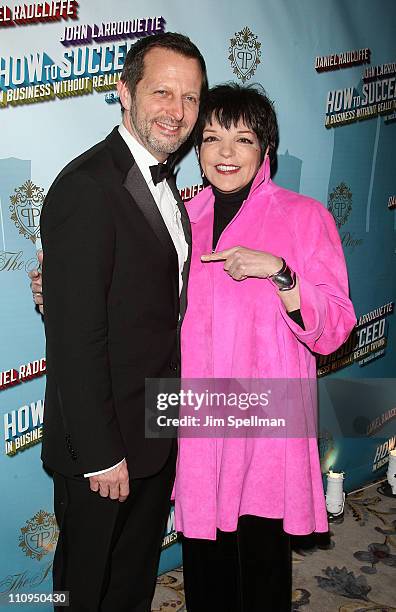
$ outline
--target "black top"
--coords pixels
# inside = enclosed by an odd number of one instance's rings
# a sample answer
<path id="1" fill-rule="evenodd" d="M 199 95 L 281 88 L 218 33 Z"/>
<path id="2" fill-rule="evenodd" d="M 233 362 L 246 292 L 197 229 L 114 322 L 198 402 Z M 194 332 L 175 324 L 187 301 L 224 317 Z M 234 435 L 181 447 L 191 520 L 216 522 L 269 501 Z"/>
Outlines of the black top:
<path id="1" fill-rule="evenodd" d="M 226 193 L 219 191 L 216 187 L 212 186 L 212 190 L 215 196 L 214 211 L 213 240 L 212 248 L 215 249 L 221 234 L 238 212 L 244 201 L 248 196 L 254 179 L 252 179 L 246 186 L 236 192 L 230 193 Z"/>
<path id="2" fill-rule="evenodd" d="M 213 239 L 212 246 L 213 250 L 216 249 L 217 244 L 222 233 L 238 212 L 249 194 L 254 178 L 248 184 L 236 192 L 228 193 L 222 192 L 212 185 L 212 190 L 215 196 L 214 209 Z M 291 319 L 303 329 L 305 329 L 300 309 L 288 312 Z"/>

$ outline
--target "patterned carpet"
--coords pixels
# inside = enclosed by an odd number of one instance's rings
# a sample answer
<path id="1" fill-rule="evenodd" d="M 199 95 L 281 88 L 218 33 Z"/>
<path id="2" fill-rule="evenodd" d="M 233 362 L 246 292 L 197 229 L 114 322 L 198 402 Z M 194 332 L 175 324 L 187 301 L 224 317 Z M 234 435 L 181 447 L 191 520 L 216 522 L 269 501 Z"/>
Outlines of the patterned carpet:
<path id="1" fill-rule="evenodd" d="M 332 524 L 329 536 L 298 538 L 293 539 L 293 611 L 322 612 L 396 612 L 396 500 L 379 494 L 377 483 L 361 491 L 351 494 L 347 497 L 343 522 Z M 182 567 L 159 576 L 152 610 L 156 612 L 185 612 Z M 265 590 L 263 590 L 263 611 L 267 612 L 265 604 Z"/>

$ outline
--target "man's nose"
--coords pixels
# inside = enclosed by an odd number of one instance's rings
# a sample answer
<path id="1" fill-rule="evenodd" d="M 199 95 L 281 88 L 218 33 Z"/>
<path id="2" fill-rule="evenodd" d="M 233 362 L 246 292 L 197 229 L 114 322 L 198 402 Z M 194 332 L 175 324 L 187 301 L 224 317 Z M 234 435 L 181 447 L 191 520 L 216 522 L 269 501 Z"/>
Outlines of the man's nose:
<path id="1" fill-rule="evenodd" d="M 168 110 L 172 117 L 178 121 L 182 120 L 184 116 L 184 109 L 183 100 L 182 98 L 177 96 L 173 96 L 170 102 L 170 104 Z"/>

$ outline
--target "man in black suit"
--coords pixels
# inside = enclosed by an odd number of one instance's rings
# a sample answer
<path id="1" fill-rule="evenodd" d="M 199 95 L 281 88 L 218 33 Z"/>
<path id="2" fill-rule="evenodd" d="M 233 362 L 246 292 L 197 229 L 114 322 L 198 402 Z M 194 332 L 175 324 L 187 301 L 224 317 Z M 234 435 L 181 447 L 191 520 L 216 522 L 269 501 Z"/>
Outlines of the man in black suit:
<path id="1" fill-rule="evenodd" d="M 123 110 L 123 122 L 103 141 L 71 162 L 58 176 L 49 191 L 42 210 L 41 231 L 44 254 L 43 275 L 44 318 L 47 343 L 47 379 L 42 460 L 53 473 L 55 513 L 61 530 L 54 560 L 54 590 L 69 590 L 71 610 L 148 612 L 153 595 L 161 541 L 168 513 L 176 456 L 175 440 L 145 438 L 144 400 L 145 378 L 174 378 L 180 375 L 179 331 L 186 305 L 186 287 L 189 262 L 190 229 L 187 214 L 164 162 L 187 140 L 197 119 L 200 99 L 207 89 L 205 63 L 198 49 L 184 35 L 168 33 L 140 39 L 128 52 L 118 90 Z"/>

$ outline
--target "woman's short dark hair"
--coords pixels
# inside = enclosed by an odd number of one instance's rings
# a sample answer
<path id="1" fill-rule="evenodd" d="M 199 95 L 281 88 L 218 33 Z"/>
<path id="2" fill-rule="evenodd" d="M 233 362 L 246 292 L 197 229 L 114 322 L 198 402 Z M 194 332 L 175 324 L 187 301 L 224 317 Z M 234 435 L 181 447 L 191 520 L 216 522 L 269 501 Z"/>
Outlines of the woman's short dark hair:
<path id="1" fill-rule="evenodd" d="M 221 126 L 228 130 L 232 124 L 236 126 L 241 119 L 247 127 L 255 133 L 260 143 L 262 161 L 268 146 L 271 161 L 275 159 L 279 138 L 277 120 L 273 104 L 268 98 L 264 89 L 259 85 L 242 86 L 235 83 L 226 83 L 210 89 L 201 108 L 199 123 L 196 128 L 195 135 L 198 148 L 202 144 L 203 132 L 205 125 L 212 122 L 213 118 L 217 120 Z"/>
<path id="2" fill-rule="evenodd" d="M 186 36 L 179 33 L 171 32 L 166 32 L 147 36 L 139 39 L 130 49 L 126 57 L 121 75 L 121 79 L 127 86 L 132 97 L 134 96 L 137 84 L 143 78 L 144 72 L 144 59 L 146 54 L 153 48 L 162 48 L 170 50 L 189 58 L 193 58 L 197 59 L 200 65 L 202 73 L 201 98 L 204 98 L 208 88 L 208 84 L 205 61 L 197 46 Z"/>

